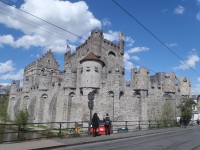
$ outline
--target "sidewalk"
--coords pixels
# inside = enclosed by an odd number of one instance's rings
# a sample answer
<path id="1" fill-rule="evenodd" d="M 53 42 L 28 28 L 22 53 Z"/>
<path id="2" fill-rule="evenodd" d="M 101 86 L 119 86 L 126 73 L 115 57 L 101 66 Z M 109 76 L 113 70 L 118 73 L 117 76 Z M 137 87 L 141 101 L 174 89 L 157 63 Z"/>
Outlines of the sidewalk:
<path id="1" fill-rule="evenodd" d="M 165 132 L 177 132 L 183 130 L 185 130 L 185 128 L 167 128 L 163 129 L 147 130 L 140 131 L 136 131 L 132 132 L 124 133 L 113 134 L 109 136 L 101 135 L 103 136 L 91 137 L 72 138 L 59 139 L 61 138 L 52 139 L 48 139 L 36 140 L 18 143 L 0 144 L 0 150 L 17 150 L 44 149 L 56 148 L 70 146 L 84 144 L 88 143 L 101 142 L 106 141 L 119 139 L 126 138 L 134 137 L 153 134 L 157 134 Z M 189 127 L 186 129 L 192 129 L 196 127 L 194 127 Z"/>

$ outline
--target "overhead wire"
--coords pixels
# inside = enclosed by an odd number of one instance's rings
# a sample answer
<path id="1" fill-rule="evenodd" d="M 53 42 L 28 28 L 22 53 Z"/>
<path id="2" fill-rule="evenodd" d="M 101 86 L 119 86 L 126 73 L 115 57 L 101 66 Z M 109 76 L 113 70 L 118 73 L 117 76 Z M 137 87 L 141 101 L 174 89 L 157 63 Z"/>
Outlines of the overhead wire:
<path id="1" fill-rule="evenodd" d="M 58 34 L 59 37 L 65 39 L 65 41 L 68 37 L 67 36 L 56 31 L 47 27 L 41 26 L 41 24 L 37 23 L 30 19 L 26 18 L 24 18 L 24 17 L 20 15 L 15 13 L 8 10 L 2 9 L 0 9 L 1 12 L 12 17 L 13 17 L 23 23 L 27 25 L 32 26 L 36 28 L 38 27 L 43 30 L 49 33 L 54 33 Z M 16 16 L 11 15 L 13 14 Z M 70 41 L 73 42 L 75 41 Z M 8 13 L 10 14 L 7 14 Z M 30 23 L 31 22 L 33 23 Z"/>
<path id="2" fill-rule="evenodd" d="M 83 37 L 76 34 L 72 32 L 61 27 L 50 22 L 37 16 L 30 13 L 19 8 L 15 7 L 12 5 L 2 0 L 0 0 L 0 2 L 2 2 L 4 4 L 14 8 L 24 13 L 29 15 L 42 21 L 61 30 L 66 32 L 77 37 L 86 41 L 88 39 L 83 38 Z M 149 69 L 149 68 L 142 65 L 138 63 L 132 61 L 133 63 L 140 66 L 144 68 L 147 68 L 151 71 L 157 73 L 151 69 Z M 99 46 L 99 45 L 90 41 L 87 42 L 90 42 L 92 44 Z M 102 48 L 106 50 L 108 50 L 103 47 Z M 48 29 L 48 30 L 52 31 L 49 29 Z M 56 33 L 58 34 L 57 31 Z M 52 32 L 54 32 L 53 30 Z"/>
<path id="3" fill-rule="evenodd" d="M 165 44 L 163 43 L 165 42 L 161 42 L 163 41 L 159 39 L 161 38 L 159 38 L 152 32 L 142 23 L 128 11 L 118 3 L 114 0 L 111 0 L 122 10 L 130 17 L 135 21 L 142 27 L 152 36 L 165 47 L 180 60 L 182 61 L 180 62 L 182 62 L 190 68 L 193 72 L 199 76 L 200 76 L 200 74 L 193 68 L 189 65 L 177 54 L 172 50 Z"/>

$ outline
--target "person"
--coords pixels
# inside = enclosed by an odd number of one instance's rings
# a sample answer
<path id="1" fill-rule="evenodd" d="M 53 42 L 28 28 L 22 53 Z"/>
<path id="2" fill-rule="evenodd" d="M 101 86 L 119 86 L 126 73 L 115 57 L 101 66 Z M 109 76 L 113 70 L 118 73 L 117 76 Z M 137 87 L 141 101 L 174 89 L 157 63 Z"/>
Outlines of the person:
<path id="1" fill-rule="evenodd" d="M 93 115 L 92 122 L 93 132 L 93 136 L 97 136 L 98 135 L 97 130 L 97 129 L 99 126 L 99 118 L 97 114 L 98 113 L 94 113 Z"/>
<path id="2" fill-rule="evenodd" d="M 110 127 L 111 123 L 110 118 L 108 113 L 107 113 L 104 119 L 104 120 L 105 134 L 108 135 L 110 135 Z"/>

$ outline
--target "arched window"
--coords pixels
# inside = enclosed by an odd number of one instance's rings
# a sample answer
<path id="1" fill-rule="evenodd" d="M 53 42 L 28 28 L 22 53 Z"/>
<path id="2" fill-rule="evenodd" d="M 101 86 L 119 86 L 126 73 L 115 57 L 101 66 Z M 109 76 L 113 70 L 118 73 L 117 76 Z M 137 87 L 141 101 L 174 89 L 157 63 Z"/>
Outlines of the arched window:
<path id="1" fill-rule="evenodd" d="M 163 95 L 163 99 L 168 100 L 172 100 L 172 95 L 169 93 L 167 93 Z"/>
<path id="2" fill-rule="evenodd" d="M 108 94 L 108 96 L 113 97 L 114 97 L 114 92 L 113 91 L 109 91 Z"/>
<path id="3" fill-rule="evenodd" d="M 122 91 L 120 91 L 119 95 L 119 99 L 122 99 L 120 98 L 124 96 L 124 92 Z"/>
<path id="4" fill-rule="evenodd" d="M 29 96 L 24 96 L 23 101 L 23 107 L 22 105 L 23 109 L 27 109 L 28 107 L 27 106 L 29 98 Z"/>
<path id="5" fill-rule="evenodd" d="M 134 97 L 140 98 L 141 96 L 141 95 L 140 91 L 135 91 L 133 94 Z"/>
<path id="6" fill-rule="evenodd" d="M 81 97 L 83 94 L 83 90 L 81 88 L 80 93 Z"/>
<path id="7" fill-rule="evenodd" d="M 74 92 L 70 92 L 69 95 L 69 97 L 74 97 L 75 95 L 75 93 Z"/>
<path id="8" fill-rule="evenodd" d="M 45 99 L 49 97 L 48 96 L 47 94 L 42 94 L 41 98 Z"/>
<path id="9" fill-rule="evenodd" d="M 110 51 L 108 54 L 108 56 L 113 57 L 111 56 L 116 57 L 116 54 L 114 52 Z"/>
<path id="10" fill-rule="evenodd" d="M 45 69 L 44 67 L 43 69 L 42 67 L 41 72 L 44 73 Z"/>
<path id="11" fill-rule="evenodd" d="M 15 101 L 15 97 L 13 97 L 12 96 L 11 101 Z"/>

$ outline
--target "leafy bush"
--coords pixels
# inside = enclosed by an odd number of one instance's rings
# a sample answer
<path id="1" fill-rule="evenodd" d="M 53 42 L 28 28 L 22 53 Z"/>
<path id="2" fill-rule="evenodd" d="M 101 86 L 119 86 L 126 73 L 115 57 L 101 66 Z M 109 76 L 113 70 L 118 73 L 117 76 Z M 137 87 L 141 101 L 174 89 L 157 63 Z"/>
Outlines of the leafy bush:
<path id="1" fill-rule="evenodd" d="M 167 101 L 166 101 L 162 108 L 162 112 L 160 120 L 160 127 L 168 127 L 172 125 L 173 124 L 174 114 L 173 108 L 171 104 L 172 103 L 170 103 Z"/>
<path id="2" fill-rule="evenodd" d="M 19 110 L 16 114 L 16 118 L 14 122 L 20 126 L 21 124 L 24 129 L 27 124 L 29 119 L 29 115 L 27 110 Z"/>
<path id="3" fill-rule="evenodd" d="M 180 109 L 181 114 L 181 118 L 184 120 L 189 122 L 192 117 L 192 105 L 197 105 L 193 100 L 189 99 L 190 100 L 187 100 L 180 104 L 178 108 Z"/>
<path id="4" fill-rule="evenodd" d="M 2 122 L 6 122 L 8 119 L 7 109 L 8 105 L 8 96 L 7 95 L 3 95 L 2 98 L 1 100 L 0 98 L 0 109 L 1 107 L 0 112 L 0 119 Z"/>

